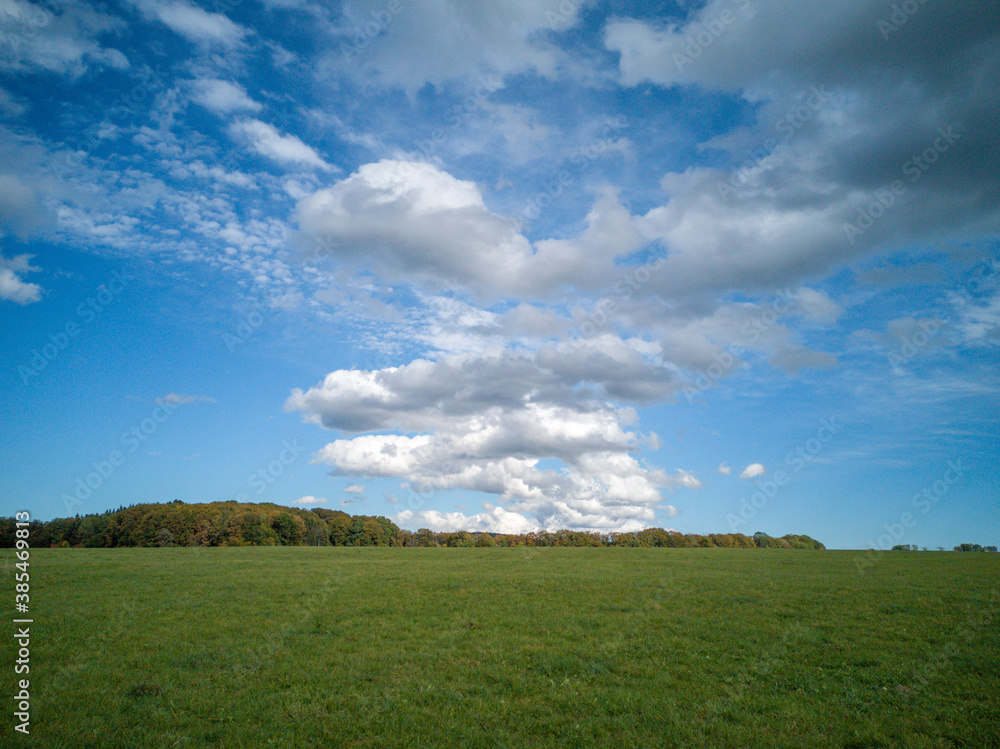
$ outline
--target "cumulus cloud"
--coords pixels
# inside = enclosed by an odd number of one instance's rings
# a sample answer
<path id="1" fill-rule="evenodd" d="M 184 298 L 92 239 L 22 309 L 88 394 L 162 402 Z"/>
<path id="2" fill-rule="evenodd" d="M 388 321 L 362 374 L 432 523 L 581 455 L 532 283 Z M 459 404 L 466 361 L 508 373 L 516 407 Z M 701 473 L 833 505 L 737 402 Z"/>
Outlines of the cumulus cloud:
<path id="1" fill-rule="evenodd" d="M 554 76 L 563 57 L 557 47 L 546 42 L 548 32 L 565 30 L 576 25 L 583 2 L 549 4 L 526 0 L 470 0 L 460 3 L 436 0 L 418 3 L 386 3 L 382 0 L 358 0 L 345 7 L 345 15 L 332 27 L 333 45 L 326 67 L 371 75 L 386 85 L 400 87 L 412 93 L 429 83 L 439 85 L 456 78 L 489 73 L 504 75 L 533 71 Z"/>
<path id="2" fill-rule="evenodd" d="M 719 465 L 718 469 L 718 473 L 725 475 L 730 475 L 732 468 L 724 462 Z"/>
<path id="3" fill-rule="evenodd" d="M 997 124 L 994 102 L 1000 97 L 1000 71 L 988 62 L 1000 51 L 1000 7 L 980 4 L 924 5 L 895 30 L 885 25 L 894 11 L 888 6 L 852 0 L 839 4 L 835 24 L 823 7 L 784 0 L 762 4 L 712 0 L 679 22 L 660 24 L 638 19 L 614 19 L 605 29 L 605 47 L 618 53 L 621 82 L 632 86 L 647 81 L 663 86 L 691 85 L 740 93 L 757 111 L 755 122 L 702 145 L 729 154 L 733 169 L 697 167 L 664 176 L 661 184 L 670 201 L 646 213 L 643 228 L 673 250 L 655 293 L 675 295 L 761 289 L 764 284 L 793 285 L 868 253 L 957 234 L 992 235 L 1000 225 L 1000 149 L 994 136 Z M 899 189 L 887 199 L 886 188 L 896 182 Z M 708 25 L 722 30 L 715 36 L 704 30 Z"/>
<path id="4" fill-rule="evenodd" d="M 297 506 L 307 507 L 323 505 L 327 504 L 327 499 L 322 497 L 317 497 L 310 495 L 306 495 L 292 502 L 291 504 Z"/>
<path id="5" fill-rule="evenodd" d="M 456 355 L 436 361 L 418 359 L 405 366 L 374 370 L 338 370 L 331 373 L 317 386 L 305 391 L 295 389 L 285 405 L 288 410 L 302 410 L 310 421 L 351 433 L 390 429 L 419 430 L 443 417 L 466 418 L 494 406 L 513 413 L 528 406 L 562 408 L 582 413 L 597 413 L 606 408 L 602 401 L 612 397 L 639 402 L 657 400 L 676 388 L 671 371 L 648 360 L 616 337 L 609 335 L 575 345 L 565 344 L 529 353 L 503 351 L 490 355 Z"/>
<path id="6" fill-rule="evenodd" d="M 23 282 L 19 274 L 27 272 L 38 272 L 39 268 L 32 266 L 28 262 L 32 256 L 27 254 L 19 255 L 9 259 L 5 258 L 0 253 L 0 299 L 11 301 L 24 305 L 40 301 L 42 288 L 36 284 Z"/>
<path id="7" fill-rule="evenodd" d="M 349 265 L 366 267 L 387 280 L 441 287 L 465 286 L 481 298 L 555 296 L 568 287 L 584 293 L 606 287 L 609 280 L 626 275 L 615 263 L 667 234 L 661 208 L 640 217 L 633 217 L 611 190 L 601 193 L 587 215 L 585 228 L 575 237 L 529 242 L 516 222 L 489 210 L 476 184 L 460 180 L 430 164 L 392 159 L 363 165 L 356 173 L 299 201 L 295 214 L 303 241 L 312 251 L 333 256 Z M 790 287 L 770 304 L 748 302 L 719 304 L 704 297 L 726 285 L 724 275 L 731 274 L 730 286 L 746 285 L 746 278 L 767 278 L 752 253 L 737 257 L 727 244 L 731 267 L 722 273 L 707 260 L 713 252 L 676 253 L 631 272 L 643 282 L 618 283 L 614 311 L 618 322 L 635 330 L 649 330 L 659 337 L 660 356 L 677 367 L 705 371 L 724 356 L 733 361 L 721 375 L 732 373 L 743 363 L 724 349 L 733 344 L 768 353 L 772 365 L 794 373 L 805 367 L 833 367 L 833 356 L 805 348 L 780 320 L 798 319 L 828 325 L 843 311 L 826 293 L 801 285 Z M 503 346 L 515 326 L 555 335 L 567 332 L 566 319 L 523 304 L 500 317 L 452 299 L 440 299 L 437 322 L 423 340 L 445 352 L 478 345 L 492 335 Z M 602 302 L 577 316 L 576 324 L 590 334 L 609 320 Z M 605 389 L 609 396 L 633 399 L 640 380 L 626 374 L 619 389 L 609 382 Z M 689 234 L 707 233 L 726 218 L 706 210 Z M 576 352 L 573 366 L 586 371 L 596 364 L 590 349 Z M 646 383 L 648 401 L 668 393 L 661 379 Z M 702 298 L 696 306 L 678 302 L 700 291 Z M 804 242 L 812 234 L 805 216 L 799 231 Z M 773 281 L 756 280 L 761 290 L 773 288 Z"/>
<path id="8" fill-rule="evenodd" d="M 439 281 L 455 278 L 461 283 L 488 284 L 507 288 L 518 283 L 517 278 L 532 250 L 527 240 L 520 233 L 516 222 L 489 212 L 476 185 L 457 179 L 429 164 L 387 160 L 363 166 L 353 175 L 300 201 L 295 216 L 303 233 L 318 247 L 338 257 L 365 261 L 389 279 L 410 278 Z"/>
<path id="9" fill-rule="evenodd" d="M 587 217 L 587 227 L 577 239 L 541 241 L 533 246 L 522 233 L 519 222 L 489 211 L 476 184 L 458 179 L 428 163 L 388 159 L 361 166 L 358 171 L 331 187 L 320 190 L 300 201 L 295 216 L 304 237 L 312 250 L 368 265 L 386 279 L 461 284 L 485 294 L 547 295 L 565 283 L 584 288 L 595 288 L 605 284 L 614 267 L 614 260 L 637 250 L 647 242 L 613 192 L 602 195 Z"/>
<path id="10" fill-rule="evenodd" d="M 497 355 L 447 357 L 439 361 L 417 360 L 405 366 L 373 371 L 341 370 L 329 374 L 322 383 L 307 391 L 293 390 L 285 409 L 302 411 L 306 419 L 332 429 L 363 434 L 333 441 L 316 453 L 313 461 L 328 464 L 335 475 L 402 478 L 419 490 L 464 489 L 492 494 L 537 525 L 594 529 L 643 527 L 652 522 L 664 489 L 699 489 L 703 484 L 687 470 L 673 474 L 647 467 L 634 456 L 645 438 L 630 427 L 637 419 L 634 409 L 610 404 L 606 395 L 611 389 L 621 398 L 644 399 L 655 382 L 661 393 L 670 386 L 670 376 L 655 365 L 634 360 L 630 366 L 617 367 L 613 358 L 601 359 L 600 351 L 588 369 L 565 351 L 546 349 L 531 355 L 503 352 Z"/>
<path id="11" fill-rule="evenodd" d="M 361 496 L 365 490 L 365 486 L 361 484 L 350 484 L 342 490 L 346 493 Z"/>
<path id="12" fill-rule="evenodd" d="M 310 167 L 326 171 L 335 170 L 316 151 L 294 135 L 283 135 L 273 126 L 256 119 L 249 119 L 232 123 L 229 129 L 231 136 L 246 143 L 257 153 L 278 163 Z"/>
<path id="13" fill-rule="evenodd" d="M 462 530 L 473 532 L 484 532 L 518 534 L 528 533 L 543 529 L 538 523 L 522 514 L 505 510 L 500 507 L 494 507 L 486 512 L 467 515 L 460 512 L 445 513 L 433 510 L 419 511 L 403 510 L 391 519 L 402 527 L 427 528 L 436 532 L 451 532 Z M 550 530 L 559 530 L 559 527 L 552 526 Z"/>
<path id="14" fill-rule="evenodd" d="M 690 472 L 681 469 L 677 469 L 678 473 L 674 479 L 677 485 L 692 489 L 699 489 L 704 488 L 704 484 L 695 476 Z"/>
<path id="15" fill-rule="evenodd" d="M 738 475 L 742 479 L 747 479 L 756 477 L 766 473 L 766 469 L 761 463 L 751 463 Z"/>
<path id="16" fill-rule="evenodd" d="M 239 84 L 224 80 L 211 78 L 202 78 L 194 80 L 191 84 L 191 100 L 218 114 L 225 114 L 237 111 L 260 112 L 264 106 L 249 97 L 245 89 Z"/>

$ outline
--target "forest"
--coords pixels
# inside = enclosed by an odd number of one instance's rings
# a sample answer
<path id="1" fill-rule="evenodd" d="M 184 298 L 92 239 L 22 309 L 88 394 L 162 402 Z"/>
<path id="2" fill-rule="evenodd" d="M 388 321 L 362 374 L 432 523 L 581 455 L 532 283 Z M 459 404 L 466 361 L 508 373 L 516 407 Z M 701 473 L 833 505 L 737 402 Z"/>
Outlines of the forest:
<path id="1" fill-rule="evenodd" d="M 494 546 L 561 547 L 607 546 L 692 548 L 699 547 L 825 549 L 823 544 L 805 535 L 787 535 L 777 538 L 758 531 L 752 537 L 739 533 L 685 534 L 656 527 L 629 533 L 602 533 L 565 530 L 541 531 L 521 534 L 473 533 L 467 531 L 437 532 L 425 528 L 412 531 L 401 529 L 386 517 L 357 515 L 323 508 L 301 509 L 267 503 L 255 504 L 232 501 L 192 504 L 175 500 L 169 503 L 138 504 L 106 512 L 30 523 L 30 542 L 33 547 L 69 547 L 106 548 L 116 547 L 263 546 L 297 546 L 490 547 Z M 15 546 L 15 523 L 13 517 L 0 519 L 0 549 Z"/>

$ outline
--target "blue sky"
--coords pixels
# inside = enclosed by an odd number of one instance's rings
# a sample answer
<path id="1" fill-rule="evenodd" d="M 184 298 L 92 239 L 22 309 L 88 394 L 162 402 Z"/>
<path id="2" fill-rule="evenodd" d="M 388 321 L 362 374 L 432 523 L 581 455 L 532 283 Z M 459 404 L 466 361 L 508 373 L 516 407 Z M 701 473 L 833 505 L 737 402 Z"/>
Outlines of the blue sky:
<path id="1" fill-rule="evenodd" d="M 807 533 L 836 548 L 1000 542 L 998 404 L 1000 168 L 1000 10 L 987 4 L 724 0 L 656 4 L 526 0 L 318 3 L 301 0 L 3 3 L 0 7 L 0 297 L 3 430 L 0 511 L 47 519 L 144 502 L 265 501 L 389 516 L 403 527 L 521 532 L 547 527 L 623 532 L 657 525 L 686 532 Z"/>

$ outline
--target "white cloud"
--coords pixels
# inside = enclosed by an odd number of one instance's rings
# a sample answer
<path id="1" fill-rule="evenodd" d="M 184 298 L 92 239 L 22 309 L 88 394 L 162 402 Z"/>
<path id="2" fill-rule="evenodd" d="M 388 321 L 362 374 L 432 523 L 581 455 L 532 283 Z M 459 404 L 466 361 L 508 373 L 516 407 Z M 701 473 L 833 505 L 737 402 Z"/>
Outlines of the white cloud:
<path id="1" fill-rule="evenodd" d="M 677 469 L 678 473 L 675 480 L 678 485 L 691 489 L 699 489 L 704 488 L 704 484 L 696 477 L 691 473 L 682 469 Z"/>
<path id="2" fill-rule="evenodd" d="M 718 466 L 718 473 L 725 475 L 730 475 L 732 470 L 730 466 L 729 466 L 724 462 Z"/>
<path id="3" fill-rule="evenodd" d="M 420 430 L 444 417 L 463 418 L 481 413 L 489 407 L 500 407 L 514 413 L 527 407 L 552 406 L 585 414 L 604 413 L 608 400 L 657 401 L 677 388 L 670 370 L 652 363 L 619 339 L 610 335 L 557 347 L 546 347 L 534 353 L 499 352 L 445 357 L 437 361 L 418 359 L 404 366 L 373 370 L 338 370 L 327 375 L 323 382 L 305 392 L 296 388 L 286 403 L 286 409 L 304 411 L 310 420 L 321 425 L 354 433 L 399 428 L 407 431 Z M 543 436 L 547 429 L 543 426 L 536 433 Z"/>
<path id="4" fill-rule="evenodd" d="M 41 287 L 35 284 L 22 281 L 18 274 L 26 272 L 36 272 L 40 269 L 29 264 L 31 255 L 23 254 L 9 259 L 5 258 L 0 253 L 0 299 L 11 301 L 24 305 L 39 301 L 41 297 Z"/>
<path id="5" fill-rule="evenodd" d="M 504 75 L 533 71 L 549 76 L 555 75 L 564 57 L 555 45 L 547 43 L 547 32 L 566 30 L 576 24 L 583 2 L 539 3 L 535 0 L 467 0 L 458 4 L 447 0 L 428 0 L 418 3 L 397 2 L 388 4 L 382 0 L 357 0 L 346 7 L 344 16 L 332 31 L 332 51 L 326 65 L 337 70 L 373 75 L 386 85 L 398 86 L 413 94 L 427 83 L 440 85 L 452 79 L 489 73 Z"/>
<path id="6" fill-rule="evenodd" d="M 213 78 L 200 78 L 191 82 L 191 100 L 218 114 L 225 114 L 238 111 L 260 112 L 264 106 L 249 97 L 245 89 L 237 83 Z"/>
<path id="7" fill-rule="evenodd" d="M 687 85 L 739 93 L 756 112 L 753 124 L 732 130 L 702 146 L 729 155 L 734 169 L 694 168 L 664 176 L 661 184 L 670 201 L 644 215 L 643 229 L 672 250 L 654 291 L 666 297 L 795 285 L 866 254 L 952 236 L 990 236 L 1000 227 L 1000 155 L 992 135 L 1000 78 L 987 62 L 1000 46 L 1000 7 L 970 3 L 958 7 L 924 4 L 902 29 L 885 36 L 878 25 L 893 12 L 885 6 L 854 0 L 838 4 L 835 22 L 824 7 L 787 0 L 759 3 L 711 0 L 680 23 L 656 24 L 647 20 L 621 19 L 607 23 L 605 47 L 620 53 L 619 72 L 625 86 L 648 81 L 664 86 Z M 903 188 L 887 209 L 877 204 L 878 220 L 858 231 L 859 218 L 897 179 Z M 806 296 L 799 301 L 821 321 L 833 321 L 839 311 L 824 300 Z M 906 173 L 907 161 L 929 148 L 937 149 L 934 168 Z M 805 359 L 790 353 L 782 357 L 794 371 Z"/>
<path id="8" fill-rule="evenodd" d="M 907 23 L 905 33 L 895 32 L 886 40 L 878 25 L 893 13 L 890 7 L 861 0 L 839 0 L 834 19 L 827 8 L 786 0 L 760 4 L 745 0 L 710 0 L 679 24 L 661 24 L 625 18 L 610 21 L 605 30 L 605 46 L 621 54 L 619 67 L 623 84 L 632 86 L 647 80 L 661 85 L 698 84 L 711 88 L 743 90 L 765 79 L 804 71 L 817 82 L 826 79 L 857 81 L 873 67 L 912 71 L 918 79 L 931 75 L 951 75 L 938 67 L 940 58 L 996 38 L 1000 14 L 995 6 L 972 4 L 958 8 L 923 6 Z M 963 24 L 954 23 L 957 11 Z M 707 27 L 718 29 L 712 35 Z"/>
<path id="9" fill-rule="evenodd" d="M 751 463 L 738 475 L 742 479 L 747 479 L 756 477 L 766 473 L 766 469 L 761 463 Z"/>
<path id="10" fill-rule="evenodd" d="M 967 344 L 996 346 L 1000 342 L 1000 293 L 994 292 L 993 296 L 984 300 L 979 304 L 970 304 L 962 310 L 962 318 L 958 326 Z"/>
<path id="11" fill-rule="evenodd" d="M 350 484 L 342 490 L 346 493 L 357 495 L 359 496 L 364 494 L 365 489 L 365 485 L 359 484 Z"/>
<path id="12" fill-rule="evenodd" d="M 202 46 L 216 46 L 233 49 L 242 46 L 244 38 L 250 31 L 221 14 L 207 12 L 196 6 L 181 0 L 169 2 L 136 3 L 145 14 L 157 19 L 173 31 L 193 43 Z"/>
<path id="13" fill-rule="evenodd" d="M 0 117 L 14 119 L 21 117 L 29 108 L 23 104 L 17 98 L 4 88 L 0 86 Z"/>
<path id="14" fill-rule="evenodd" d="M 519 232 L 516 223 L 488 211 L 474 183 L 458 180 L 428 164 L 387 160 L 366 165 L 333 187 L 318 191 L 300 202 L 295 215 L 304 234 L 332 255 L 370 262 L 388 279 L 410 278 L 437 281 L 455 278 L 459 283 L 508 287 L 518 284 L 519 273 L 532 251 L 528 242 Z"/>
<path id="15" fill-rule="evenodd" d="M 42 206 L 34 190 L 30 187 L 16 174 L 0 174 L 0 234 L 9 233 L 22 239 L 30 237 L 51 224 L 51 218 L 47 210 Z"/>
<path id="16" fill-rule="evenodd" d="M 250 119 L 231 123 L 229 130 L 233 137 L 244 141 L 257 153 L 279 163 L 297 165 L 316 168 L 325 171 L 332 171 L 336 169 L 326 162 L 315 150 L 293 135 L 283 135 L 273 126 L 255 119 Z"/>
<path id="17" fill-rule="evenodd" d="M 212 398 L 207 396 L 199 395 L 169 393 L 167 395 L 155 398 L 155 403 L 163 405 L 179 405 L 197 402 L 202 402 L 215 403 L 216 401 Z"/>
<path id="18" fill-rule="evenodd" d="M 292 505 L 306 507 L 323 505 L 327 504 L 327 499 L 322 497 L 316 497 L 311 495 L 307 495 L 291 502 Z"/>
<path id="19" fill-rule="evenodd" d="M 587 228 L 575 239 L 548 239 L 531 246 L 517 221 L 489 211 L 476 184 L 458 179 L 430 164 L 397 160 L 386 160 L 364 165 L 347 178 L 300 201 L 295 216 L 310 249 L 370 265 L 387 279 L 465 285 L 483 294 L 549 295 L 565 283 L 585 288 L 601 287 L 615 270 L 613 261 L 642 247 L 646 241 L 635 222 L 612 192 L 600 196 L 587 217 Z"/>
<path id="20" fill-rule="evenodd" d="M 102 47 L 96 39 L 100 36 L 124 30 L 124 23 L 115 17 L 94 10 L 86 4 L 69 0 L 58 5 L 60 13 L 54 14 L 42 6 L 23 0 L 4 0 L 0 5 L 0 70 L 23 72 L 48 72 L 77 78 L 90 68 L 106 66 L 119 70 L 128 70 L 130 65 L 126 57 L 116 49 Z"/>
<path id="21" fill-rule="evenodd" d="M 402 527 L 408 527 L 414 530 L 418 528 L 427 528 L 436 532 L 451 532 L 462 530 L 473 532 L 483 532 L 517 534 L 529 533 L 543 529 L 538 523 L 522 514 L 505 510 L 500 507 L 494 507 L 486 512 L 469 515 L 458 512 L 444 513 L 432 510 L 415 512 L 405 509 L 390 519 Z M 553 526 L 552 530 L 559 530 Z"/>
<path id="22" fill-rule="evenodd" d="M 595 396 L 603 390 L 642 399 L 670 384 L 669 374 L 641 360 L 618 362 L 596 348 L 578 353 L 546 348 L 534 355 L 509 354 L 448 357 L 436 362 L 417 360 L 408 365 L 374 371 L 338 370 L 309 391 L 293 390 L 285 409 L 302 411 L 309 421 L 350 432 L 402 431 L 417 434 L 364 434 L 331 442 L 315 454 L 314 461 L 332 466 L 334 475 L 401 478 L 420 490 L 465 489 L 493 494 L 510 504 L 506 509 L 532 518 L 537 525 L 594 529 L 645 527 L 653 521 L 664 489 L 700 489 L 703 483 L 684 469 L 672 474 L 645 466 L 633 455 L 647 439 L 628 427 L 637 419 L 634 411 Z"/>

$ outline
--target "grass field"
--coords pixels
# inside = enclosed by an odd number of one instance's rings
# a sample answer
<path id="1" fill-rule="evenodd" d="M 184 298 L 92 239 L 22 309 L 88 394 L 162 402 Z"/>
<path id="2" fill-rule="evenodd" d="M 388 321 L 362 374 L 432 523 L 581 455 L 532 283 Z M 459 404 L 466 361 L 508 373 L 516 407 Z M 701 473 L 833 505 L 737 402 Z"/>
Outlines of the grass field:
<path id="1" fill-rule="evenodd" d="M 418 549 L 281 547 L 217 549 L 38 549 L 31 552 L 31 737 L 15 734 L 10 709 L 1 745 L 58 749 L 160 747 L 854 747 L 1000 747 L 1000 555 L 893 551 L 859 574 L 856 552 L 701 549 Z M 5 693 L 14 693 L 14 644 L 8 636 L 3 645 Z M 5 564 L 9 601 L 13 603 L 13 570 Z"/>

